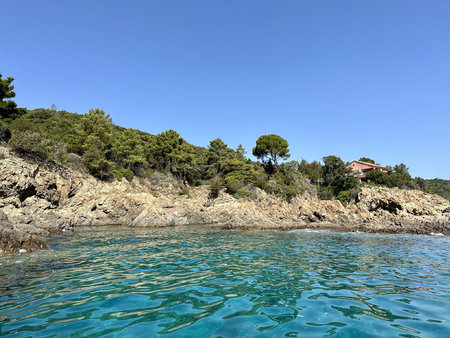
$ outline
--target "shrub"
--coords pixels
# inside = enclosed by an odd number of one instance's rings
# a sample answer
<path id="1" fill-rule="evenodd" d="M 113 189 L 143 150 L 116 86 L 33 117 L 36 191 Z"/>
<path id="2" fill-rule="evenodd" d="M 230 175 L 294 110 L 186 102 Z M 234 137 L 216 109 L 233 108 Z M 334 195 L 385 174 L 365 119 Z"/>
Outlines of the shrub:
<path id="1" fill-rule="evenodd" d="M 25 153 L 34 154 L 39 156 L 43 159 L 48 159 L 48 154 L 51 148 L 51 144 L 50 139 L 46 138 L 38 126 L 34 124 L 30 121 L 23 118 L 21 118 L 13 121 L 9 126 L 11 133 L 11 137 L 9 141 L 10 146 L 15 150 L 21 153 Z"/>
<path id="2" fill-rule="evenodd" d="M 215 176 L 208 182 L 210 189 L 210 197 L 212 198 L 216 198 L 218 195 L 223 184 L 223 181 L 221 177 L 219 176 Z"/>
<path id="3" fill-rule="evenodd" d="M 334 194 L 333 189 L 331 186 L 327 186 L 323 187 L 319 187 L 318 191 L 318 195 L 321 200 L 330 200 L 334 198 Z"/>
<path id="4" fill-rule="evenodd" d="M 75 170 L 77 170 L 81 172 L 87 173 L 87 169 L 86 167 L 83 163 L 81 156 L 80 156 L 77 154 L 73 153 L 69 153 L 67 156 L 67 166 Z"/>
<path id="5" fill-rule="evenodd" d="M 381 185 L 387 185 L 389 180 L 389 174 L 386 172 L 380 171 L 382 170 L 374 169 L 376 170 L 372 170 L 367 173 L 366 178 L 368 182 Z"/>
<path id="6" fill-rule="evenodd" d="M 0 142 L 6 142 L 11 138 L 11 134 L 10 130 L 9 130 L 4 122 L 0 120 Z"/>
<path id="7" fill-rule="evenodd" d="M 113 169 L 112 173 L 117 180 L 121 182 L 122 178 L 126 178 L 130 183 L 132 180 L 134 175 L 132 170 L 127 169 L 123 168 Z"/>
<path id="8" fill-rule="evenodd" d="M 187 186 L 183 186 L 181 190 L 177 193 L 181 196 L 186 195 L 184 196 L 189 196 L 190 188 Z"/>
<path id="9" fill-rule="evenodd" d="M 280 170 L 276 173 L 272 175 L 270 179 L 264 187 L 264 190 L 269 193 L 279 196 L 285 199 L 289 202 L 295 197 L 303 194 L 307 191 L 310 186 L 309 182 L 293 167 L 291 168 L 292 162 L 280 165 Z"/>
<path id="10" fill-rule="evenodd" d="M 346 206 L 348 202 L 352 199 L 352 194 L 351 190 L 344 190 L 346 191 L 342 191 L 338 194 L 337 199 L 345 206 Z"/>
<path id="11" fill-rule="evenodd" d="M 55 163 L 59 165 L 64 167 L 67 166 L 68 160 L 69 150 L 67 145 L 63 143 L 60 142 L 56 142 L 56 143 L 52 145 L 49 155 L 49 159 L 53 161 Z"/>
<path id="12" fill-rule="evenodd" d="M 236 176 L 232 175 L 227 175 L 225 178 L 225 186 L 227 190 L 227 193 L 234 195 L 238 190 L 244 186 L 244 184 L 243 180 Z"/>
<path id="13" fill-rule="evenodd" d="M 254 193 L 244 188 L 240 188 L 234 195 L 235 198 L 238 199 L 244 198 L 247 199 L 255 199 L 256 197 Z"/>
<path id="14" fill-rule="evenodd" d="M 154 190 L 168 189 L 170 186 L 179 186 L 179 182 L 169 173 L 166 172 L 166 173 L 155 171 L 152 174 L 148 171 L 150 183 L 151 183 L 151 189 Z"/>
<path id="15" fill-rule="evenodd" d="M 29 130 L 19 131 L 13 130 L 11 138 L 9 141 L 10 146 L 15 150 L 22 153 L 26 153 L 35 154 L 39 156 L 44 159 L 48 158 L 49 143 L 48 140 L 44 139 L 42 135 L 38 132 Z"/>

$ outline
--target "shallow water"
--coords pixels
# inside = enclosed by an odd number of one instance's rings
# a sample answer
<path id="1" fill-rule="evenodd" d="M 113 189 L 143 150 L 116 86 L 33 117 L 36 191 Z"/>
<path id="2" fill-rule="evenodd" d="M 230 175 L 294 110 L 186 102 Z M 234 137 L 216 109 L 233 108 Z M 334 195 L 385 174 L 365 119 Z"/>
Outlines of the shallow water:
<path id="1" fill-rule="evenodd" d="M 159 229 L 132 229 L 120 227 L 96 228 L 83 228 L 50 240 L 51 251 L 38 254 L 22 254 L 0 258 L 0 335 L 21 336 L 101 336 L 120 337 L 165 335 L 169 336 L 224 337 L 249 336 L 276 337 L 317 336 L 356 337 L 367 336 L 450 337 L 450 264 L 449 260 L 450 238 L 429 236 L 250 231 L 221 231 L 206 226 Z"/>

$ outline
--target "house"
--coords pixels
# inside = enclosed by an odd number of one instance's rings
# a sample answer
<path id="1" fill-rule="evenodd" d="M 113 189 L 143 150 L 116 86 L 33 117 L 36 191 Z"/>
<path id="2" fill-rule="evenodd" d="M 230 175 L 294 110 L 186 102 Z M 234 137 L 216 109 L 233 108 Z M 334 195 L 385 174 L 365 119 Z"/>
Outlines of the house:
<path id="1" fill-rule="evenodd" d="M 358 178 L 362 181 L 366 180 L 366 175 L 369 171 L 374 170 L 376 169 L 385 172 L 387 172 L 391 170 L 387 167 L 385 167 L 380 165 L 362 161 L 354 161 L 346 165 L 347 168 L 350 168 L 357 178 Z"/>

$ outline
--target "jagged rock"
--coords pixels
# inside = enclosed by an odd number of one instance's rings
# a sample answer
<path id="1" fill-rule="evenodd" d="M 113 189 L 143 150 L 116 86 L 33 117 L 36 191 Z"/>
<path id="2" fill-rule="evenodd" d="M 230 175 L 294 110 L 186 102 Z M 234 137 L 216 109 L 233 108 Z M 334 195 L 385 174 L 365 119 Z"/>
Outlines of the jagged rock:
<path id="1" fill-rule="evenodd" d="M 12 224 L 8 219 L 4 212 L 0 209 L 0 242 L 4 242 L 6 238 L 7 239 L 14 234 L 14 228 Z"/>
<path id="2" fill-rule="evenodd" d="M 8 219 L 4 212 L 0 209 L 0 253 L 5 254 L 10 253 L 25 252 L 29 252 L 47 248 L 46 244 L 38 237 L 34 235 L 29 235 L 20 231 L 18 231 Z"/>

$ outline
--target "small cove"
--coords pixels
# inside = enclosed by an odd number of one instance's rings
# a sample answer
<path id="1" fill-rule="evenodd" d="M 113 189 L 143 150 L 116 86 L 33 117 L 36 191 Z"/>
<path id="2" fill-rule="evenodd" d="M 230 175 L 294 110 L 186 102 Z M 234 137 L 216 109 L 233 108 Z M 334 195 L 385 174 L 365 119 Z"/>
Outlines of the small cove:
<path id="1" fill-rule="evenodd" d="M 448 257 L 450 238 L 445 236 L 395 235 L 355 233 L 250 231 L 227 231 L 208 226 L 161 228 L 160 229 L 115 227 L 78 227 L 74 232 L 50 238 L 50 251 L 40 253 L 5 256 L 0 258 L 0 335 L 21 336 L 98 336 L 123 337 L 140 335 L 195 336 L 220 336 L 225 337 L 248 336 L 324 336 L 349 337 L 372 336 L 434 337 L 450 335 L 450 263 Z"/>

